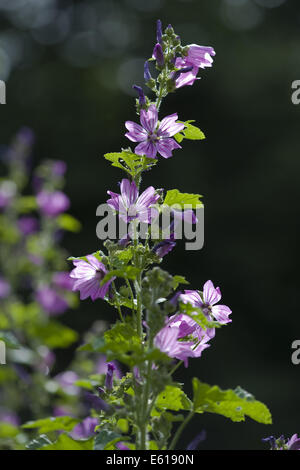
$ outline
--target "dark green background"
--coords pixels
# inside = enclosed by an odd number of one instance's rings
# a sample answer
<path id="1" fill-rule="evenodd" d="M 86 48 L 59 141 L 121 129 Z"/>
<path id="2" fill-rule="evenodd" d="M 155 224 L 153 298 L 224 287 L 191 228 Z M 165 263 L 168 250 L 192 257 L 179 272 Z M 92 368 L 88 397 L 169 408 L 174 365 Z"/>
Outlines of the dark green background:
<path id="1" fill-rule="evenodd" d="M 0 143 L 7 143 L 20 126 L 27 125 L 33 128 L 38 138 L 34 154 L 37 162 L 43 158 L 63 158 L 68 164 L 66 191 L 72 200 L 72 213 L 82 221 L 82 234 L 69 236 L 65 243 L 72 255 L 83 255 L 102 247 L 95 234 L 97 205 L 105 201 L 108 188 L 115 191 L 122 174 L 103 159 L 102 155 L 128 145 L 124 132 L 124 120 L 135 120 L 134 100 L 131 96 L 131 83 L 143 83 L 142 61 L 151 55 L 155 37 L 155 21 L 159 17 L 165 25 L 172 23 L 185 44 L 194 43 L 214 46 L 216 53 L 214 67 L 201 72 L 202 80 L 169 96 L 161 108 L 162 116 L 178 111 L 181 120 L 195 119 L 208 138 L 203 142 L 184 142 L 184 150 L 174 152 L 174 158 L 160 161 L 156 168 L 144 178 L 143 184 L 204 194 L 205 207 L 205 248 L 198 252 L 186 252 L 181 244 L 165 261 L 164 266 L 174 273 L 185 275 L 193 288 L 200 288 L 208 278 L 221 287 L 224 303 L 233 308 L 232 324 L 219 331 L 209 350 L 198 360 L 190 361 L 189 368 L 177 374 L 177 379 L 189 385 L 193 375 L 224 388 L 240 385 L 268 405 L 273 413 L 274 424 L 268 427 L 251 422 L 236 424 L 217 416 L 197 416 L 184 434 L 182 447 L 201 429 L 207 430 L 207 441 L 200 446 L 206 449 L 246 449 L 265 448 L 260 439 L 271 434 L 288 436 L 300 430 L 299 387 L 300 368 L 291 364 L 291 343 L 300 337 L 299 301 L 298 218 L 300 156 L 298 140 L 300 108 L 291 103 L 291 82 L 300 78 L 300 1 L 288 0 L 273 8 L 266 7 L 277 0 L 215 0 L 91 1 L 58 3 L 58 11 L 69 14 L 70 27 L 61 41 L 47 46 L 39 43 L 44 26 L 32 27 L 14 20 L 13 14 L 1 11 L 0 51 L 2 34 L 7 32 L 20 38 L 23 48 L 21 56 L 9 73 L 0 67 L 0 77 L 7 81 L 7 105 L 0 108 Z M 115 313 L 101 301 L 93 303 L 89 300 L 81 303 L 80 308 L 66 315 L 66 322 L 82 330 L 86 329 L 99 317 L 114 321 Z M 61 355 L 61 368 L 67 364 L 68 357 Z"/>

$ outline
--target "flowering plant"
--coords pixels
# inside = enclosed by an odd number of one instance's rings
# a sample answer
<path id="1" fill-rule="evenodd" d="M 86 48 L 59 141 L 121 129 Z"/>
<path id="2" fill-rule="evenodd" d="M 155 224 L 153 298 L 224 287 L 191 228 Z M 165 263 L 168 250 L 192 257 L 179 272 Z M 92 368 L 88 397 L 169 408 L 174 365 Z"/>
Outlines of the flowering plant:
<path id="1" fill-rule="evenodd" d="M 110 191 L 107 205 L 130 229 L 117 240 L 105 240 L 105 250 L 70 259 L 74 266 L 69 277 L 74 281 L 73 290 L 80 292 L 80 298 L 105 301 L 115 308 L 119 318 L 110 328 L 100 334 L 91 334 L 88 341 L 79 350 L 106 356 L 106 371 L 77 379 L 76 386 L 88 390 L 92 404 L 87 416 L 71 431 L 69 419 L 47 418 L 31 423 L 26 427 L 39 429 L 41 436 L 35 439 L 34 448 L 55 449 L 136 450 L 170 450 L 181 447 L 180 438 L 185 427 L 195 415 L 205 413 L 216 413 L 237 422 L 244 421 L 247 416 L 260 423 L 271 424 L 271 414 L 266 406 L 240 387 L 227 390 L 201 382 L 198 378 L 193 378 L 193 397 L 187 397 L 182 385 L 174 380 L 173 374 L 182 364 L 187 368 L 190 360 L 198 360 L 213 341 L 217 330 L 231 322 L 231 311 L 228 306 L 220 304 L 221 292 L 210 280 L 206 281 L 202 289 L 177 291 L 179 286 L 189 284 L 183 276 L 170 274 L 159 267 L 163 259 L 176 245 L 176 226 L 183 222 L 198 223 L 194 211 L 202 207 L 201 195 L 182 193 L 175 189 L 165 192 L 151 186 L 143 190 L 141 186 L 143 172 L 153 169 L 161 157 L 167 159 L 178 153 L 184 139 L 204 140 L 204 133 L 189 120 L 179 122 L 177 112 L 160 119 L 160 107 L 165 96 L 185 86 L 192 86 L 198 79 L 199 70 L 213 65 L 214 48 L 195 45 L 182 46 L 181 41 L 170 25 L 163 32 L 160 20 L 157 26 L 157 39 L 151 58 L 145 62 L 144 75 L 146 86 L 154 93 L 154 98 L 147 97 L 142 88 L 134 85 L 138 95 L 136 106 L 139 122 L 126 121 L 126 138 L 135 144 L 134 152 L 130 147 L 119 152 L 106 154 L 104 158 L 127 174 L 122 180 L 119 193 Z M 168 236 L 159 228 L 157 237 L 151 237 L 150 224 L 164 214 L 166 207 L 172 212 Z M 49 203 L 47 194 L 41 194 L 40 205 Z M 188 448 L 195 449 L 200 439 L 198 435 Z M 117 372 L 119 362 L 126 373 L 120 376 Z M 157 72 L 155 78 L 149 68 L 155 64 Z M 143 238 L 140 229 L 143 224 L 145 233 Z"/>

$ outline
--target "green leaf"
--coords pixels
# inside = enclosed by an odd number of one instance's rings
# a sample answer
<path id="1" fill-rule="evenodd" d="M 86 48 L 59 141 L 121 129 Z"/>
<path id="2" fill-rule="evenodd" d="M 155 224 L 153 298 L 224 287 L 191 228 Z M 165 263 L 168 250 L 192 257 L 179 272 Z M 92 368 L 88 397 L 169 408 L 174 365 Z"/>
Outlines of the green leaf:
<path id="1" fill-rule="evenodd" d="M 37 450 L 42 448 L 42 447 L 47 445 L 52 444 L 52 443 L 46 435 L 40 435 L 39 437 L 34 439 L 27 444 L 26 447 L 29 450 Z"/>
<path id="2" fill-rule="evenodd" d="M 22 427 L 25 429 L 33 429 L 37 428 L 41 434 L 42 434 L 54 431 L 71 431 L 80 420 L 67 416 L 63 416 L 61 417 L 50 417 L 42 419 L 36 421 L 32 421 L 25 423 Z"/>
<path id="3" fill-rule="evenodd" d="M 205 136 L 203 132 L 197 127 L 191 124 L 191 122 L 195 122 L 194 120 L 190 120 L 182 123 L 185 124 L 185 128 L 180 132 L 174 136 L 177 141 L 179 143 L 185 138 L 189 140 L 201 140 L 205 139 Z M 180 121 L 179 121 L 177 122 L 182 122 Z"/>
<path id="4" fill-rule="evenodd" d="M 107 282 L 113 277 L 120 277 L 126 279 L 135 280 L 138 275 L 140 271 L 140 269 L 133 266 L 124 266 L 123 268 L 119 269 L 112 270 L 108 272 L 101 282 L 101 286 Z"/>
<path id="5" fill-rule="evenodd" d="M 62 214 L 57 218 L 57 222 L 60 227 L 64 230 L 72 232 L 79 232 L 81 229 L 81 223 L 75 218 L 69 214 Z"/>
<path id="6" fill-rule="evenodd" d="M 167 385 L 164 391 L 159 394 L 155 403 L 155 407 L 162 409 L 167 409 L 175 411 L 184 410 L 191 410 L 191 402 L 183 391 L 179 387 L 175 386 Z"/>
<path id="7" fill-rule="evenodd" d="M 119 153 L 108 153 L 104 155 L 104 158 L 111 162 L 113 166 L 121 169 L 125 171 L 133 178 L 134 178 L 143 171 L 147 170 L 156 165 L 157 161 L 156 159 L 151 159 L 144 156 L 137 155 L 128 150 L 124 150 Z"/>
<path id="8" fill-rule="evenodd" d="M 219 414 L 228 418 L 235 422 L 245 421 L 245 417 L 247 416 L 260 423 L 267 424 L 272 424 L 272 418 L 269 409 L 262 403 L 256 400 L 252 395 L 238 387 L 235 391 L 230 389 L 223 391 L 217 386 L 211 386 L 200 381 L 196 378 L 193 379 L 194 401 L 194 408 L 195 412 L 200 413 L 207 412 Z"/>
<path id="9" fill-rule="evenodd" d="M 9 423 L 0 421 L 0 439 L 11 438 L 15 437 L 17 435 L 19 431 L 17 427 Z"/>
<path id="10" fill-rule="evenodd" d="M 190 209 L 195 209 L 203 206 L 203 203 L 200 201 L 201 195 L 197 194 L 181 193 L 178 189 L 168 190 L 164 201 L 164 205 L 172 206 L 176 205 L 180 208 L 184 208 L 184 206 L 190 206 Z"/>
<path id="11" fill-rule="evenodd" d="M 74 440 L 70 437 L 65 434 L 61 434 L 57 440 L 55 442 L 45 446 L 41 447 L 41 450 L 93 450 L 94 438 L 92 438 L 88 440 L 81 440 L 76 441 Z"/>
<path id="12" fill-rule="evenodd" d="M 176 290 L 180 284 L 187 285 L 190 283 L 185 279 L 185 277 L 179 275 L 175 275 L 174 277 L 173 275 L 173 289 Z"/>
<path id="13" fill-rule="evenodd" d="M 124 323 L 118 322 L 109 330 L 104 333 L 105 344 L 101 351 L 106 353 L 108 361 L 118 358 L 122 362 L 130 366 L 136 365 L 137 362 L 143 361 L 143 357 L 142 353 L 143 351 L 140 338 L 137 334 L 135 328 L 131 325 L 129 320 Z"/>
<path id="14" fill-rule="evenodd" d="M 11 332 L 7 331 L 0 331 L 0 340 L 4 342 L 8 348 L 13 349 L 19 349 L 21 346 L 18 340 Z"/>
<path id="15" fill-rule="evenodd" d="M 52 320 L 45 325 L 30 325 L 30 332 L 33 336 L 37 336 L 42 341 L 44 345 L 50 348 L 66 348 L 75 342 L 78 338 L 78 333 L 56 321 Z"/>
<path id="16" fill-rule="evenodd" d="M 116 443 L 124 439 L 121 435 L 115 432 L 107 430 L 101 430 L 96 436 L 94 444 L 94 450 L 107 450 L 107 448 L 112 446 Z"/>
<path id="17" fill-rule="evenodd" d="M 19 198 L 16 203 L 16 208 L 18 212 L 25 213 L 31 212 L 37 208 L 37 204 L 36 197 L 34 196 L 23 196 Z"/>

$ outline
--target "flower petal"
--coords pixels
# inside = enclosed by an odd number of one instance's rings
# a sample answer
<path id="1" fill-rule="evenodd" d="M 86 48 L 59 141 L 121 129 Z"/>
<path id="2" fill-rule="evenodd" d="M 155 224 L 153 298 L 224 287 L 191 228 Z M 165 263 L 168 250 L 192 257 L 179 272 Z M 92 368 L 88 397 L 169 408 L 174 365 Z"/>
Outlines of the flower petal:
<path id="1" fill-rule="evenodd" d="M 151 105 L 147 111 L 143 109 L 141 109 L 140 116 L 140 120 L 143 127 L 147 132 L 152 133 L 153 133 L 156 127 L 158 120 L 158 113 L 157 109 L 155 105 Z"/>
<path id="2" fill-rule="evenodd" d="M 228 306 L 224 305 L 216 305 L 212 307 L 212 314 L 217 321 L 222 324 L 224 324 L 228 323 L 232 321 L 233 320 L 229 319 L 229 316 L 232 312 L 230 308 Z"/>
<path id="3" fill-rule="evenodd" d="M 173 156 L 172 153 L 173 150 L 181 147 L 174 139 L 170 138 L 166 138 L 159 140 L 156 145 L 157 149 L 157 150 L 163 158 L 169 158 Z"/>
<path id="4" fill-rule="evenodd" d="M 203 296 L 204 302 L 210 305 L 213 305 L 220 301 L 221 297 L 221 293 L 219 288 L 215 288 L 214 285 L 211 280 L 209 280 L 204 284 L 203 289 Z"/>
<path id="5" fill-rule="evenodd" d="M 144 155 L 148 157 L 149 158 L 155 158 L 157 154 L 157 150 L 156 146 L 152 141 L 148 140 L 143 142 L 142 142 L 135 147 L 135 153 L 139 155 Z"/>
<path id="6" fill-rule="evenodd" d="M 177 112 L 173 114 L 168 116 L 163 119 L 160 124 L 159 127 L 157 134 L 159 136 L 167 137 L 171 137 L 178 133 L 179 132 L 184 129 L 185 125 L 182 123 L 176 123 L 176 122 L 178 118 Z"/>
<path id="7" fill-rule="evenodd" d="M 125 124 L 126 127 L 129 132 L 124 135 L 129 139 L 134 142 L 139 142 L 143 141 L 147 139 L 147 133 L 143 127 L 136 123 L 132 121 L 126 121 Z"/>

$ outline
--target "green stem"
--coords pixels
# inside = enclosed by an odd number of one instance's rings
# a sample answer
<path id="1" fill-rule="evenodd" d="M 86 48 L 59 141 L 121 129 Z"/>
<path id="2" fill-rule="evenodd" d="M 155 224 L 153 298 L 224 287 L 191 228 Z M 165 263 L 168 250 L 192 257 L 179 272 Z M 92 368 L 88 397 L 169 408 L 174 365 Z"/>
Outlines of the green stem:
<path id="1" fill-rule="evenodd" d="M 172 376 L 177 369 L 183 364 L 183 361 L 179 361 L 173 368 L 170 372 L 169 375 Z"/>
<path id="2" fill-rule="evenodd" d="M 117 309 L 122 323 L 123 321 L 124 323 L 124 317 L 123 317 L 121 309 L 117 295 L 117 291 L 116 288 L 115 283 L 113 280 L 112 285 L 114 291 L 116 302 Z"/>
<path id="3" fill-rule="evenodd" d="M 174 450 L 177 443 L 183 431 L 187 425 L 191 420 L 193 417 L 195 413 L 193 410 L 187 415 L 187 416 L 177 430 L 171 443 L 169 447 L 169 450 Z"/>

